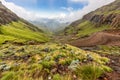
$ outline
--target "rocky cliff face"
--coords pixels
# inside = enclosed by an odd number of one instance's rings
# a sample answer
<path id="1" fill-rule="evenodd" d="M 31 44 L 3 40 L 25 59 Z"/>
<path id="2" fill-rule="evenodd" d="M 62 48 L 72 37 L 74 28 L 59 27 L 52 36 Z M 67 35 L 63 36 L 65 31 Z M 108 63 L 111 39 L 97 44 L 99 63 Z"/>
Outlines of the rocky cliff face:
<path id="1" fill-rule="evenodd" d="M 120 5 L 119 7 L 120 3 L 120 0 L 116 0 L 116 1 L 108 5 L 102 7 L 88 14 L 83 17 L 83 20 L 88 20 L 92 22 L 96 23 L 100 25 L 103 24 L 107 24 L 111 26 L 113 27 L 111 28 L 119 28 L 120 26 Z"/>
<path id="2" fill-rule="evenodd" d="M 104 24 L 107 25 L 109 25 L 113 28 L 120 28 L 120 14 L 113 13 L 108 15 L 103 15 L 103 14 L 101 15 L 97 15 L 97 14 L 89 17 L 89 15 L 84 16 L 83 20 L 84 18 L 84 20 L 88 20 L 96 24 L 96 26 L 100 26 Z"/>
<path id="3" fill-rule="evenodd" d="M 3 24 L 4 24 L 14 21 L 16 21 L 20 18 L 18 16 L 8 9 L 3 5 L 2 4 L 0 1 L 0 25 Z"/>

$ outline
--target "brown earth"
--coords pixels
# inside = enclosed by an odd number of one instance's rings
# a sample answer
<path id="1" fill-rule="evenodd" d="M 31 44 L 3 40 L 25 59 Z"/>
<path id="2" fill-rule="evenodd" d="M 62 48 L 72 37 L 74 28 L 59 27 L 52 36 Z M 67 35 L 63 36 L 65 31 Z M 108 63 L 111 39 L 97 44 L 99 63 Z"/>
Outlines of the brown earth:
<path id="1" fill-rule="evenodd" d="M 107 45 L 116 46 L 120 46 L 120 30 L 116 29 L 118 30 L 109 30 L 95 33 L 89 37 L 81 39 L 76 40 L 70 43 L 71 45 L 79 47 L 86 47 L 100 45 Z"/>
<path id="2" fill-rule="evenodd" d="M 113 69 L 113 72 L 104 74 L 99 80 L 120 80 L 120 55 L 114 55 L 110 54 L 112 55 L 106 54 L 107 55 L 103 54 L 105 55 L 101 55 L 107 57 L 110 59 L 110 63 L 106 64 L 109 66 Z"/>

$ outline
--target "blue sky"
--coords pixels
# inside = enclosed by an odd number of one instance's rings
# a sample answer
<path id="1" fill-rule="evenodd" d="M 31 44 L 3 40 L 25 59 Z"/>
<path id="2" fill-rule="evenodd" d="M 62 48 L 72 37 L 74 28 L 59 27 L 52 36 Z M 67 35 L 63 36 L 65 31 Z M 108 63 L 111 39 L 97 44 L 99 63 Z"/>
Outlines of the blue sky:
<path id="1" fill-rule="evenodd" d="M 77 10 L 83 8 L 86 4 L 87 6 L 87 3 L 73 2 L 69 0 L 6 0 L 6 1 L 15 3 L 17 5 L 24 7 L 26 9 L 34 11 L 38 11 L 41 12 L 39 11 L 50 12 L 58 12 L 65 11 L 63 12 L 67 11 L 63 8 L 70 8 L 70 7 L 74 9 L 72 10 Z"/>
<path id="2" fill-rule="evenodd" d="M 77 19 L 81 19 L 84 15 L 99 8 L 112 2 L 116 0 L 0 0 L 5 6 L 18 15 L 18 16 L 23 18 L 27 20 L 40 20 L 40 18 L 58 19 L 61 20 L 61 19 L 67 22 L 71 22 L 77 20 Z"/>

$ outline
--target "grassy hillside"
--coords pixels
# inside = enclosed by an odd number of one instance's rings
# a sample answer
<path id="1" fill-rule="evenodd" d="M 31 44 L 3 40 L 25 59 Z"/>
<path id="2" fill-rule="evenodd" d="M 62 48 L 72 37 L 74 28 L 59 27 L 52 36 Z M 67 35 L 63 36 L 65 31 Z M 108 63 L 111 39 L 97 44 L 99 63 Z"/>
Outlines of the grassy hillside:
<path id="1" fill-rule="evenodd" d="M 68 36 L 72 35 L 71 36 L 73 37 L 74 35 L 75 39 L 80 38 L 87 37 L 92 34 L 96 32 L 97 32 L 109 29 L 119 29 L 120 27 L 120 5 L 119 7 L 120 3 L 120 0 L 116 0 L 116 1 L 108 5 L 102 7 L 96 10 L 89 13 L 84 16 L 83 17 L 83 18 L 74 22 L 70 25 L 63 31 L 63 35 Z M 69 40 L 72 38 L 68 39 Z"/>
<path id="2" fill-rule="evenodd" d="M 0 47 L 0 72 L 1 70 L 0 76 L 0 80 L 75 80 L 73 79 L 80 80 L 78 79 L 85 80 L 95 80 L 100 77 L 100 76 L 106 72 L 112 71 L 111 70 L 111 69 L 105 65 L 108 61 L 109 63 L 109 59 L 105 57 L 101 57 L 101 56 L 95 53 L 87 51 L 82 50 L 78 48 L 66 44 L 62 45 L 64 44 L 48 43 L 50 44 L 32 45 L 17 46 L 10 44 L 5 44 L 1 46 Z"/>
<path id="3" fill-rule="evenodd" d="M 30 26 L 20 21 L 16 22 L 13 22 L 5 25 L 1 25 L 0 28 L 0 44 L 5 42 L 6 41 L 18 41 L 16 42 L 23 41 L 24 42 L 32 40 L 39 42 L 45 42 L 49 40 L 48 37 L 44 34 L 46 33 L 31 30 L 29 27 Z"/>
<path id="4" fill-rule="evenodd" d="M 79 25 L 74 28 L 75 27 L 69 27 L 66 31 L 67 36 L 68 35 L 76 33 L 75 34 L 75 36 L 78 37 L 83 37 L 88 36 L 96 32 L 104 30 L 110 28 L 110 26 L 108 25 L 103 25 L 98 27 L 94 27 L 97 26 L 93 23 L 89 21 L 85 21 L 79 24 Z"/>

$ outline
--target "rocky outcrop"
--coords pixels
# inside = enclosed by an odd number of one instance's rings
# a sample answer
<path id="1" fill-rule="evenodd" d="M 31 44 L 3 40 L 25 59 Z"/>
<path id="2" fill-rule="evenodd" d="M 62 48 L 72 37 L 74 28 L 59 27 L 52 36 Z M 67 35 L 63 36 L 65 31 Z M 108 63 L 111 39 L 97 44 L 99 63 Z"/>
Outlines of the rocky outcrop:
<path id="1" fill-rule="evenodd" d="M 116 1 L 108 5 L 102 7 L 92 12 L 87 14 L 87 15 L 84 16 L 82 20 L 88 20 L 92 22 L 97 24 L 97 27 L 99 25 L 100 26 L 106 24 L 104 25 L 109 25 L 113 28 L 120 28 L 120 5 L 119 7 L 120 3 L 120 0 L 116 0 Z"/>
<path id="2" fill-rule="evenodd" d="M 8 9 L 0 2 L 0 26 L 2 24 L 6 24 L 12 22 L 12 21 L 16 21 L 20 18 L 18 16 Z"/>
<path id="3" fill-rule="evenodd" d="M 95 23 L 95 24 L 100 26 L 106 24 L 104 25 L 109 25 L 113 28 L 120 28 L 120 14 L 116 14 L 102 15 L 96 15 L 98 14 L 94 15 L 90 16 L 92 15 L 85 15 L 83 18 L 83 20 L 88 20 L 94 23 Z"/>

